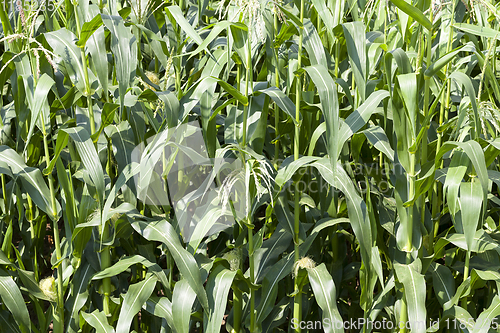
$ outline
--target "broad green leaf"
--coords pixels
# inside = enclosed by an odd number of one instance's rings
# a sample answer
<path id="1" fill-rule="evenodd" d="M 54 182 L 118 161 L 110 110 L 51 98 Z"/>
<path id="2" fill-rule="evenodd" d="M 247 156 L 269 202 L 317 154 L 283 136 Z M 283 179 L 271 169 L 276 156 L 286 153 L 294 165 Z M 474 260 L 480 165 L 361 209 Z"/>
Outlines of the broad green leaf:
<path id="1" fill-rule="evenodd" d="M 211 79 L 213 79 L 217 81 L 217 83 L 236 99 L 244 105 L 248 105 L 248 99 L 235 88 L 226 82 L 215 77 L 211 77 Z"/>
<path id="2" fill-rule="evenodd" d="M 0 268 L 0 297 L 3 303 L 6 307 L 12 314 L 22 333 L 23 332 L 30 332 L 31 321 L 30 320 L 28 310 L 24 301 L 23 297 L 18 287 L 10 275 L 4 270 Z"/>
<path id="3" fill-rule="evenodd" d="M 473 109 L 474 129 L 473 138 L 478 138 L 481 132 L 480 123 L 481 125 L 476 98 L 476 94 L 470 77 L 465 74 L 461 72 L 456 71 L 450 74 L 449 78 L 455 80 L 464 87 L 466 92 L 469 97 Z"/>
<path id="4" fill-rule="evenodd" d="M 87 301 L 89 295 L 89 291 L 88 286 L 92 276 L 96 272 L 88 262 L 84 262 L 77 270 L 74 275 L 72 281 L 72 288 L 71 293 L 65 304 L 66 309 L 68 310 L 71 317 L 69 323 L 68 331 L 78 332 L 79 328 L 79 321 L 80 309 L 84 306 Z"/>
<path id="5" fill-rule="evenodd" d="M 177 282 L 173 290 L 172 315 L 174 319 L 173 324 L 175 328 L 178 333 L 189 333 L 189 326 L 192 308 L 194 302 L 197 295 L 186 280 L 182 280 Z"/>
<path id="6" fill-rule="evenodd" d="M 208 332 L 215 332 L 219 331 L 221 326 L 228 300 L 228 295 L 237 271 L 233 271 L 226 269 L 220 264 L 216 269 L 213 270 L 208 279 L 207 284 L 207 292 L 210 309 L 210 313 L 208 315 L 208 322 L 204 321 L 205 331 Z"/>
<path id="7" fill-rule="evenodd" d="M 462 45 L 444 55 L 436 61 L 431 63 L 428 67 L 424 73 L 426 79 L 429 79 L 451 61 L 459 52 L 463 51 L 464 46 Z"/>
<path id="8" fill-rule="evenodd" d="M 201 279 L 199 268 L 193 256 L 182 246 L 177 234 L 171 225 L 165 220 L 146 222 L 142 221 L 136 221 L 132 223 L 132 227 L 141 235 L 146 239 L 152 241 L 159 241 L 164 243 L 168 248 L 181 274 L 187 281 L 191 287 L 196 293 L 200 302 L 205 309 L 208 309 L 208 300 Z"/>
<path id="9" fill-rule="evenodd" d="M 304 19 L 304 27 L 303 44 L 308 54 L 311 65 L 315 66 L 318 65 L 327 68 L 328 66 L 323 44 L 311 20 L 307 19 Z M 334 85 L 330 88 L 333 89 Z"/>
<path id="10" fill-rule="evenodd" d="M 260 248 L 254 251 L 255 275 L 255 280 L 258 284 L 263 279 L 267 270 L 271 269 L 273 265 L 277 262 L 279 258 L 284 252 L 288 247 L 293 240 L 292 234 L 288 233 L 283 228 L 274 232 L 270 239 L 265 240 Z"/>
<path id="11" fill-rule="evenodd" d="M 389 92 L 385 90 L 380 90 L 371 94 L 363 104 L 346 118 L 344 124 L 343 122 L 340 129 L 339 138 L 339 146 L 339 150 L 347 140 L 367 123 L 371 116 L 376 110 L 376 108 L 380 103 L 385 98 L 389 97 Z"/>
<path id="12" fill-rule="evenodd" d="M 199 44 L 197 48 L 193 51 L 185 53 L 184 55 L 190 55 L 189 59 L 198 54 L 203 50 L 207 49 L 208 45 L 223 31 L 229 27 L 234 25 L 235 26 L 240 27 L 244 29 L 248 28 L 243 24 L 238 22 L 220 21 L 211 26 L 206 27 L 211 28 L 208 37 L 204 38 L 201 44 Z"/>
<path id="13" fill-rule="evenodd" d="M 223 209 L 219 206 L 217 206 L 206 210 L 204 214 L 200 220 L 196 222 L 196 226 L 195 226 L 190 238 L 188 246 L 188 250 L 195 254 L 203 238 L 207 235 L 210 230 L 216 223 L 219 218 L 223 216 Z"/>
<path id="14" fill-rule="evenodd" d="M 451 272 L 449 268 L 438 263 L 431 263 L 433 288 L 437 299 L 442 306 L 447 302 L 452 299 L 453 295 L 455 295 L 455 281 Z"/>
<path id="15" fill-rule="evenodd" d="M 432 30 L 432 24 L 427 17 L 423 14 L 421 10 L 413 6 L 409 3 L 404 0 L 391 0 L 391 2 L 408 15 L 410 16 L 416 21 L 428 30 Z"/>
<path id="16" fill-rule="evenodd" d="M 370 143 L 381 152 L 388 157 L 390 161 L 394 161 L 394 155 L 395 153 L 390 144 L 386 134 L 383 129 L 379 126 L 373 126 L 363 131 L 363 132 Z"/>
<path id="17" fill-rule="evenodd" d="M 75 42 L 77 38 L 74 34 L 65 28 L 54 31 L 45 33 L 45 38 L 52 48 L 54 53 L 60 56 L 64 61 L 66 71 L 67 71 L 72 82 L 78 89 L 81 93 L 86 94 L 86 89 L 84 69 L 82 61 L 81 50 L 76 46 Z"/>
<path id="18" fill-rule="evenodd" d="M 170 6 L 166 8 L 166 9 L 175 20 L 175 21 L 191 39 L 199 45 L 203 44 L 203 40 L 200 36 L 194 29 L 191 24 L 187 21 L 184 14 L 179 6 Z"/>
<path id="19" fill-rule="evenodd" d="M 489 331 L 492 326 L 492 322 L 494 318 L 500 315 L 500 299 L 498 295 L 494 295 L 491 303 L 488 308 L 483 311 L 478 317 L 474 326 L 472 330 L 473 333 L 485 333 Z"/>
<path id="20" fill-rule="evenodd" d="M 338 143 L 339 139 L 339 128 L 340 124 L 339 117 L 339 109 L 336 84 L 326 68 L 323 65 L 320 64 L 307 67 L 305 69 L 317 87 L 321 102 L 323 115 L 326 123 L 326 131 L 328 146 L 328 152 L 332 169 L 336 164 L 339 152 L 339 147 Z"/>
<path id="21" fill-rule="evenodd" d="M 342 24 L 347 46 L 347 51 L 352 69 L 355 83 L 358 91 L 361 98 L 361 102 L 365 102 L 367 96 L 366 87 L 368 79 L 368 66 L 367 53 L 365 29 L 364 23 L 360 21 L 351 22 Z"/>
<path id="22" fill-rule="evenodd" d="M 333 37 L 333 30 L 338 23 L 334 21 L 334 17 L 332 13 L 332 9 L 327 6 L 327 2 L 322 0 L 312 0 L 312 3 L 327 28 L 327 32 Z"/>
<path id="23" fill-rule="evenodd" d="M 49 215 L 51 219 L 59 218 L 61 209 L 59 202 L 56 199 L 56 211 L 53 211 L 50 201 L 50 192 L 39 169 L 28 167 L 20 156 L 12 149 L 6 146 L 0 146 L 0 166 L 6 168 L 10 168 L 14 177 L 20 177 L 24 189 L 30 196 L 35 204 L 42 210 Z"/>
<path id="24" fill-rule="evenodd" d="M 357 192 L 351 180 L 343 168 L 338 162 L 337 167 L 337 171 L 334 175 L 325 157 L 321 159 L 311 165 L 318 169 L 325 180 L 331 185 L 342 191 L 346 197 L 347 204 L 347 208 L 349 215 L 349 219 L 355 234 L 359 242 L 361 250 L 361 257 L 367 266 L 371 261 L 372 245 L 373 237 L 366 204 Z"/>
<path id="25" fill-rule="evenodd" d="M 98 14 L 91 20 L 84 23 L 81 28 L 80 37 L 77 43 L 75 44 L 79 47 L 84 47 L 88 40 L 100 26 L 102 26 L 103 22 L 100 14 Z"/>
<path id="26" fill-rule="evenodd" d="M 337 329 L 339 325 L 335 325 L 335 323 L 344 322 L 338 311 L 336 301 L 336 297 L 337 293 L 335 284 L 324 263 L 314 268 L 307 269 L 309 279 L 316 301 L 322 310 L 322 314 L 323 322 L 328 322 L 332 324 L 325 328 L 325 332 L 344 332 L 343 328 Z"/>
<path id="27" fill-rule="evenodd" d="M 133 177 L 139 173 L 140 169 L 140 164 L 133 162 L 125 167 L 118 177 L 115 184 L 107 197 L 103 210 L 103 214 L 102 219 L 104 224 L 112 215 L 110 210 L 121 188 L 126 184 L 129 179 Z"/>
<path id="28" fill-rule="evenodd" d="M 322 122 L 314 131 L 308 146 L 308 151 L 307 156 L 312 156 L 318 140 L 326 131 L 326 123 Z M 341 123 L 343 123 L 342 120 Z"/>
<path id="29" fill-rule="evenodd" d="M 98 130 L 91 136 L 93 142 L 97 142 L 98 139 L 104 128 L 109 125 L 113 123 L 115 115 L 115 111 L 120 107 L 118 104 L 110 103 L 105 103 L 102 110 L 101 111 L 101 123 Z"/>
<path id="30" fill-rule="evenodd" d="M 445 153 L 454 148 L 457 147 L 461 148 L 467 155 L 471 161 L 474 167 L 476 173 L 482 186 L 483 190 L 483 203 L 486 199 L 486 195 L 488 191 L 488 175 L 485 163 L 484 152 L 480 145 L 475 141 L 470 141 L 464 142 L 455 142 L 449 141 L 444 143 L 435 158 L 436 163 L 436 167 L 438 167 L 438 163 Z M 483 215 L 484 213 L 484 206 L 483 208 Z"/>
<path id="31" fill-rule="evenodd" d="M 134 79 L 137 65 L 137 41 L 135 36 L 131 33 L 129 28 L 125 27 L 123 19 L 119 16 L 101 14 L 102 20 L 107 29 L 111 31 L 111 50 L 113 54 L 115 63 L 116 77 L 118 82 L 120 99 L 121 111 L 124 106 L 125 93 L 130 86 Z"/>
<path id="32" fill-rule="evenodd" d="M 451 299 L 443 305 L 443 309 L 447 310 L 452 308 L 456 306 L 456 305 L 463 296 L 467 296 L 470 294 L 471 288 L 471 278 L 470 276 L 465 280 L 463 281 L 457 289 L 457 290 Z"/>
<path id="33" fill-rule="evenodd" d="M 287 181 L 291 179 L 294 175 L 300 168 L 318 160 L 318 157 L 310 156 L 305 156 L 293 161 L 288 161 L 288 164 L 286 160 L 282 163 L 282 167 L 279 170 L 277 175 L 275 179 L 276 184 L 281 188 Z"/>
<path id="34" fill-rule="evenodd" d="M 443 238 L 445 240 L 464 250 L 478 253 L 482 253 L 486 251 L 493 250 L 500 254 L 500 246 L 482 229 L 478 229 L 473 238 L 472 247 L 468 248 L 466 239 L 464 234 L 454 233 L 450 234 Z"/>
<path id="35" fill-rule="evenodd" d="M 55 149 L 54 156 L 51 160 L 48 167 L 43 171 L 44 175 L 49 175 L 52 173 L 53 169 L 55 166 L 61 152 L 67 145 L 68 139 L 69 138 L 67 133 L 63 131 L 59 131 L 57 136 Z"/>
<path id="36" fill-rule="evenodd" d="M 163 283 L 166 288 L 168 288 L 169 284 L 163 271 L 159 265 L 151 261 L 140 255 L 134 255 L 127 257 L 123 258 L 111 266 L 99 272 L 92 277 L 92 280 L 97 280 L 111 277 L 116 276 L 123 272 L 131 266 L 135 264 L 141 264 L 148 268 L 149 272 L 156 275 L 157 279 Z"/>
<path id="37" fill-rule="evenodd" d="M 111 333 L 115 332 L 114 328 L 110 325 L 109 326 L 108 320 L 103 312 L 96 309 L 94 312 L 90 313 L 83 312 L 81 313 L 86 322 L 90 325 L 96 329 L 96 333 Z"/>
<path id="38" fill-rule="evenodd" d="M 18 333 L 22 333 L 18 325 L 15 321 L 12 321 L 12 319 L 9 315 L 9 312 L 5 310 L 1 310 L 3 311 L 0 311 L 0 322 L 3 328 L 4 328 L 9 331 L 7 332 Z"/>
<path id="39" fill-rule="evenodd" d="M 97 193 L 99 203 L 103 208 L 104 204 L 105 186 L 104 173 L 95 147 L 88 132 L 83 127 L 74 127 L 76 128 L 61 129 L 69 134 L 71 138 L 75 143 L 79 154 L 84 166 L 89 174 Z"/>
<path id="40" fill-rule="evenodd" d="M 158 317 L 166 319 L 168 324 L 173 328 L 172 304 L 167 297 L 159 297 L 152 295 L 146 302 L 143 308 L 150 313 Z"/>
<path id="41" fill-rule="evenodd" d="M 108 60 L 107 53 L 105 47 L 105 30 L 103 26 L 100 26 L 90 37 L 88 41 L 86 42 L 86 46 L 91 57 L 91 61 L 96 69 L 96 75 L 102 88 L 103 93 L 104 97 L 108 95 Z M 102 17 L 101 20 L 102 23 Z"/>
<path id="42" fill-rule="evenodd" d="M 480 216 L 481 216 L 482 198 L 482 193 L 481 184 L 478 182 L 462 182 L 460 185 L 460 194 L 458 198 L 461 212 L 461 220 L 468 250 L 472 249 L 474 241 L 474 236 L 476 232 Z"/>
<path id="43" fill-rule="evenodd" d="M 454 216 L 460 208 L 458 202 L 458 197 L 460 185 L 465 175 L 469 162 L 467 155 L 463 152 L 459 151 L 456 151 L 452 158 L 446 174 L 446 179 L 444 183 L 444 193 L 446 194 L 449 210 Z"/>
<path id="44" fill-rule="evenodd" d="M 31 123 L 28 135 L 28 142 L 31 137 L 34 129 L 35 123 L 42 132 L 47 132 L 48 129 L 50 129 L 50 121 L 49 108 L 47 99 L 47 95 L 50 90 L 55 83 L 53 79 L 44 73 L 39 79 L 34 90 L 33 95 L 31 95 L 31 92 L 27 92 L 26 96 L 31 110 Z"/>
<path id="45" fill-rule="evenodd" d="M 407 111 L 407 120 L 410 124 L 409 128 L 411 132 L 411 144 L 416 141 L 417 134 L 418 128 L 417 129 L 418 113 L 418 105 L 417 96 L 418 92 L 417 85 L 417 76 L 414 72 L 410 74 L 401 74 L 397 76 L 401 94 Z"/>
<path id="46" fill-rule="evenodd" d="M 148 273 L 145 278 L 145 279 L 130 286 L 126 294 L 125 295 L 116 326 L 116 330 L 119 332 L 127 332 L 130 330 L 130 326 L 135 315 L 139 312 L 143 305 L 150 297 L 156 285 L 157 279 L 153 274 Z"/>
<path id="47" fill-rule="evenodd" d="M 479 26 L 466 23 L 454 23 L 453 26 L 467 33 L 468 33 L 483 37 L 488 38 L 500 39 L 500 31 L 493 29 L 490 28 L 486 26 Z"/>
<path id="48" fill-rule="evenodd" d="M 277 295 L 278 284 L 283 278 L 291 273 L 294 261 L 294 253 L 292 252 L 284 257 L 274 265 L 271 268 L 265 276 L 262 283 L 261 292 L 261 297 L 260 302 L 256 309 L 256 322 L 259 324 L 267 317 L 272 310 Z M 343 218 L 333 219 L 327 218 L 319 221 L 305 241 L 299 246 L 300 256 L 304 256 L 307 252 L 316 238 L 319 232 L 326 228 L 331 227 L 340 223 L 349 223 L 348 219 Z"/>
<path id="49" fill-rule="evenodd" d="M 291 118 L 293 122 L 297 125 L 302 121 L 302 116 L 303 115 L 299 114 L 299 123 L 297 123 L 295 116 L 295 105 L 291 99 L 282 92 L 282 91 L 275 87 L 270 87 L 264 90 L 261 90 L 261 92 L 267 94 L 278 106 L 282 110 Z"/>
<path id="50" fill-rule="evenodd" d="M 421 292 L 426 290 L 425 280 L 424 277 L 417 268 L 421 266 L 419 258 L 411 265 L 403 265 L 396 262 L 395 261 L 394 266 L 398 280 L 404 285 L 404 295 L 407 304 L 408 318 L 412 332 L 418 333 L 427 331 L 425 325 L 421 325 L 421 323 L 426 323 L 426 308 L 425 304 L 426 292 Z"/>

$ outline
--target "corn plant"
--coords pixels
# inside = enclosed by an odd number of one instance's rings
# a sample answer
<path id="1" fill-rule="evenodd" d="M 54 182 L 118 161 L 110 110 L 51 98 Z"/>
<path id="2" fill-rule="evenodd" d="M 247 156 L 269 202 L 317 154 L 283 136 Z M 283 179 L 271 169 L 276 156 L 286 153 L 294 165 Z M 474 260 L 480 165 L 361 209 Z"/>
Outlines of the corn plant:
<path id="1" fill-rule="evenodd" d="M 314 0 L 10 0 L 0 4 L 0 248 L 0 332 L 210 332 L 483 332 L 498 331 L 500 311 L 500 208 L 500 91 L 497 54 L 500 35 L 500 3 L 494 1 Z"/>

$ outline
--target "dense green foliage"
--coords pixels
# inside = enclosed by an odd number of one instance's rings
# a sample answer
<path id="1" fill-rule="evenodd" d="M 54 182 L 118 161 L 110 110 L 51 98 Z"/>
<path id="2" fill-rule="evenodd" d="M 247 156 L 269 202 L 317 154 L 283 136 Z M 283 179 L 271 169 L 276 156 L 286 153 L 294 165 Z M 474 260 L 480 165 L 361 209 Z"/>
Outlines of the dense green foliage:
<path id="1" fill-rule="evenodd" d="M 362 0 L 159 0 L 3 1 L 0 10 L 0 175 L 0 332 L 260 332 L 310 331 L 322 322 L 324 332 L 427 332 L 442 331 L 485 332 L 500 329 L 500 245 L 499 221 L 500 87 L 497 75 L 500 4 L 494 1 Z"/>

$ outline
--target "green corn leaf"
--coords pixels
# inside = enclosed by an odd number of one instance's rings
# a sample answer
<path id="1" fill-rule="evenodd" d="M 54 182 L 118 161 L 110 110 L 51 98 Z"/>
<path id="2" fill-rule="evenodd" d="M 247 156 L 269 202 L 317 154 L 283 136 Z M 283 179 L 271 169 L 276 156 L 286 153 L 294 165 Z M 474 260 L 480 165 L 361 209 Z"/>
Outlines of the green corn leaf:
<path id="1" fill-rule="evenodd" d="M 338 311 L 336 303 L 336 297 L 337 293 L 335 284 L 324 263 L 316 267 L 307 269 L 309 280 L 318 304 L 322 310 L 322 316 L 324 324 L 325 322 L 331 323 L 325 328 L 325 332 L 344 332 L 343 328 L 337 329 L 339 325 L 334 323 L 343 322 L 343 320 Z"/>
<path id="2" fill-rule="evenodd" d="M 390 161 L 394 161 L 394 155 L 395 153 L 391 146 L 386 134 L 383 129 L 379 126 L 373 126 L 361 132 L 364 133 L 367 139 L 372 145 L 389 158 Z"/>
<path id="3" fill-rule="evenodd" d="M 457 147 L 461 148 L 467 155 L 471 161 L 474 167 L 476 173 L 482 186 L 483 190 L 483 202 L 486 198 L 486 196 L 488 189 L 488 175 L 485 163 L 484 153 L 482 148 L 476 141 L 458 142 L 450 142 L 452 141 L 444 143 L 437 155 L 435 160 L 439 161 L 445 153 L 454 148 Z"/>
<path id="4" fill-rule="evenodd" d="M 52 211 L 52 205 L 50 202 L 50 192 L 39 169 L 28 167 L 23 160 L 15 151 L 8 147 L 4 146 L 0 146 L 0 166 L 4 165 L 5 170 L 9 167 L 14 177 L 19 177 L 24 188 L 38 207 L 46 213 L 53 219 L 58 218 L 60 215 L 61 208 L 59 203 L 56 199 L 56 211 Z"/>
<path id="5" fill-rule="evenodd" d="M 86 46 L 91 57 L 91 61 L 94 66 L 96 70 L 96 75 L 102 88 L 103 95 L 106 96 L 108 95 L 108 62 L 107 53 L 105 47 L 105 30 L 102 25 L 94 32 L 93 32 L 86 43 Z M 102 23 L 102 17 L 101 20 Z"/>
<path id="6" fill-rule="evenodd" d="M 277 262 L 280 256 L 286 249 L 289 245 L 293 238 L 292 234 L 288 233 L 283 228 L 278 231 L 274 232 L 270 239 L 264 241 L 261 247 L 254 251 L 255 273 L 255 281 L 259 283 L 264 277 L 267 270 L 271 269 L 273 265 Z"/>
<path id="7" fill-rule="evenodd" d="M 304 46 L 309 56 L 310 61 L 313 66 L 320 65 L 327 69 L 328 65 L 323 45 L 319 36 L 313 24 L 310 19 L 304 19 L 304 35 L 303 40 Z"/>
<path id="8" fill-rule="evenodd" d="M 82 312 L 82 316 L 88 324 L 95 328 L 97 333 L 111 333 L 115 332 L 114 328 L 108 324 L 108 321 L 104 313 L 105 312 L 100 311 L 96 309 L 94 312 L 90 313 Z"/>
<path id="9" fill-rule="evenodd" d="M 173 328 L 172 304 L 168 298 L 164 297 L 158 297 L 153 295 L 148 299 L 143 307 L 147 311 L 152 314 L 158 317 L 162 318 L 166 318 L 168 324 Z"/>
<path id="10" fill-rule="evenodd" d="M 87 301 L 89 296 L 89 292 L 88 287 L 92 276 L 95 272 L 94 268 L 89 263 L 85 261 L 77 270 L 74 275 L 72 281 L 73 288 L 70 296 L 67 301 L 65 305 L 66 309 L 69 311 L 70 317 L 68 331 L 78 332 L 79 328 L 79 319 L 80 311 Z"/>
<path id="11" fill-rule="evenodd" d="M 21 332 L 30 332 L 31 321 L 30 320 L 28 310 L 27 308 L 20 290 L 10 275 L 4 270 L 0 268 L 0 297 L 3 303 L 6 307 L 12 314 Z"/>
<path id="12" fill-rule="evenodd" d="M 173 290 L 172 315 L 174 319 L 173 324 L 175 328 L 178 333 L 189 333 L 189 324 L 191 315 L 192 307 L 196 297 L 196 294 L 189 284 L 186 280 L 182 280 L 177 282 Z"/>
<path id="13" fill-rule="evenodd" d="M 172 226 L 165 220 L 149 222 L 138 221 L 132 222 L 132 227 L 141 235 L 148 240 L 153 241 L 159 241 L 164 243 L 169 249 L 182 275 L 187 281 L 191 287 L 196 293 L 200 302 L 205 309 L 208 309 L 208 302 L 205 290 L 204 290 L 198 266 L 192 255 L 182 246 L 176 233 Z"/>
<path id="14" fill-rule="evenodd" d="M 459 72 L 453 72 L 449 77 L 456 80 L 460 85 L 464 86 L 466 92 L 470 99 L 473 111 L 474 127 L 474 138 L 477 138 L 481 132 L 480 126 L 480 121 L 476 99 L 476 94 L 471 80 L 468 76 L 463 73 Z"/>
<path id="15" fill-rule="evenodd" d="M 9 312 L 4 310 L 5 311 L 0 311 L 0 322 L 5 329 L 9 332 L 16 333 L 22 333 L 18 325 L 14 320 L 13 322 L 11 317 L 9 317 Z"/>
<path id="16" fill-rule="evenodd" d="M 283 278 L 291 273 L 293 266 L 294 253 L 292 252 L 284 257 L 274 265 L 270 269 L 263 279 L 261 290 L 261 299 L 259 304 L 256 309 L 256 323 L 259 324 L 267 317 L 272 310 L 274 302 L 276 298 L 278 290 L 278 284 Z M 348 219 L 341 218 L 337 219 L 330 219 L 328 218 L 320 220 L 305 241 L 299 246 L 300 255 L 305 255 L 316 238 L 319 232 L 326 228 L 334 226 L 340 223 L 349 223 Z"/>
<path id="17" fill-rule="evenodd" d="M 489 331 L 492 326 L 492 322 L 494 318 L 500 315 L 500 299 L 498 295 L 495 295 L 493 298 L 491 303 L 488 308 L 481 313 L 477 319 L 475 324 L 472 330 L 473 333 L 485 333 Z"/>
<path id="18" fill-rule="evenodd" d="M 208 299 L 211 311 L 208 315 L 208 321 L 205 325 L 205 332 L 215 332 L 219 330 L 223 319 L 228 299 L 229 290 L 236 275 L 236 271 L 226 270 L 223 266 L 219 266 L 213 270 L 208 279 L 207 284 L 207 291 Z"/>
<path id="19" fill-rule="evenodd" d="M 341 190 L 347 198 L 347 207 L 351 224 L 360 244 L 363 261 L 368 265 L 371 261 L 371 252 L 373 236 L 367 210 L 366 204 L 358 194 L 350 178 L 340 164 L 337 164 L 337 171 L 334 175 L 329 164 L 325 158 L 311 164 L 318 169 L 325 180 L 331 185 Z"/>
<path id="20" fill-rule="evenodd" d="M 396 262 L 394 266 L 398 280 L 403 284 L 408 311 L 408 319 L 413 332 L 426 332 L 426 325 L 422 325 L 422 323 L 426 323 L 425 293 L 421 292 L 426 289 L 424 276 L 420 272 L 418 266 L 421 266 L 419 258 L 411 265 L 403 265 Z"/>
<path id="21" fill-rule="evenodd" d="M 478 253 L 482 253 L 486 251 L 494 250 L 498 253 L 500 253 L 500 246 L 482 229 L 478 229 L 474 235 L 473 240 L 472 246 L 468 247 L 466 238 L 464 234 L 458 233 L 454 233 L 442 238 L 447 241 L 464 250 Z"/>
<path id="22" fill-rule="evenodd" d="M 417 127 L 418 114 L 417 93 L 417 76 L 414 72 L 410 74 L 403 74 L 396 76 L 399 84 L 400 90 L 406 109 L 407 121 L 410 125 L 409 128 L 411 132 L 410 135 L 411 143 L 415 142 L 416 140 L 418 128 Z"/>
<path id="23" fill-rule="evenodd" d="M 119 16 L 105 15 L 101 13 L 102 20 L 107 29 L 111 32 L 111 50 L 114 57 L 116 72 L 116 76 L 119 88 L 120 104 L 122 110 L 124 106 L 125 93 L 134 79 L 137 65 L 137 42 L 136 38 L 124 24 L 123 19 Z"/>
<path id="24" fill-rule="evenodd" d="M 444 55 L 436 61 L 430 64 L 424 73 L 426 79 L 430 78 L 434 75 L 450 62 L 459 52 L 461 52 L 464 47 L 465 46 L 460 46 L 455 49 Z"/>
<path id="25" fill-rule="evenodd" d="M 79 47 L 84 47 L 89 39 L 100 26 L 102 26 L 103 22 L 100 14 L 94 16 L 94 18 L 89 21 L 85 22 L 82 26 L 80 36 L 80 38 L 76 44 Z"/>
<path id="26" fill-rule="evenodd" d="M 482 199 L 483 198 L 481 184 L 478 182 L 462 182 L 460 185 L 459 203 L 460 207 L 462 224 L 468 250 L 473 247 L 474 239 L 481 213 Z"/>
<path id="27" fill-rule="evenodd" d="M 165 275 L 165 274 L 159 265 L 151 261 L 140 255 L 135 255 L 127 257 L 121 259 L 116 263 L 109 267 L 99 272 L 92 277 L 92 280 L 98 280 L 116 276 L 128 269 L 131 266 L 137 264 L 141 264 L 148 268 L 148 271 L 156 276 L 159 281 L 163 283 L 166 288 L 169 288 L 169 284 Z"/>
<path id="28" fill-rule="evenodd" d="M 361 21 L 356 21 L 342 24 L 347 46 L 347 51 L 358 91 L 362 102 L 364 102 L 366 98 L 366 86 L 368 78 L 368 65 L 366 44 L 365 27 Z"/>
<path id="29" fill-rule="evenodd" d="M 57 136 L 55 149 L 54 156 L 50 162 L 48 167 L 43 170 L 43 174 L 47 176 L 51 174 L 55 166 L 61 152 L 67 145 L 67 144 L 69 137 L 67 133 L 63 131 L 59 131 Z"/>
<path id="30" fill-rule="evenodd" d="M 120 332 L 128 332 L 133 319 L 151 295 L 156 285 L 157 279 L 153 274 L 148 273 L 143 281 L 141 281 L 130 286 L 124 298 L 116 326 L 116 330 Z"/>
<path id="31" fill-rule="evenodd" d="M 235 88 L 226 82 L 219 79 L 215 77 L 211 77 L 211 79 L 214 79 L 220 85 L 230 94 L 237 100 L 243 104 L 244 105 L 248 105 L 248 99 Z"/>
<path id="32" fill-rule="evenodd" d="M 391 0 L 392 3 L 405 13 L 410 16 L 416 21 L 428 30 L 432 30 L 432 24 L 426 16 L 420 10 L 404 0 Z"/>
<path id="33" fill-rule="evenodd" d="M 89 174 L 97 193 L 100 206 L 104 206 L 105 183 L 104 178 L 104 173 L 97 152 L 88 132 L 83 127 L 74 127 L 76 128 L 63 129 L 71 138 L 75 142 L 78 152 L 83 163 Z"/>
<path id="34" fill-rule="evenodd" d="M 35 125 L 36 124 L 42 132 L 50 128 L 50 121 L 49 108 L 47 99 L 47 95 L 50 90 L 55 83 L 53 79 L 46 74 L 43 74 L 39 79 L 35 88 L 34 93 L 27 91 L 26 95 L 31 111 L 31 123 L 28 135 L 28 142 L 32 136 Z M 28 82 L 25 82 L 27 88 L 30 87 Z"/>
<path id="35" fill-rule="evenodd" d="M 191 24 L 187 21 L 180 7 L 178 6 L 170 6 L 166 8 L 167 12 L 175 19 L 175 21 L 191 39 L 199 45 L 203 44 L 203 40 L 200 36 L 194 29 Z"/>
<path id="36" fill-rule="evenodd" d="M 389 92 L 385 90 L 380 90 L 371 94 L 367 99 L 358 109 L 353 112 L 346 118 L 344 123 L 342 123 L 339 134 L 339 150 L 347 140 L 350 137 L 360 129 L 367 123 L 371 116 L 376 110 L 376 108 L 380 103 L 385 98 L 389 97 Z"/>
<path id="37" fill-rule="evenodd" d="M 271 87 L 264 90 L 261 90 L 261 92 L 267 94 L 278 106 L 282 110 L 291 118 L 295 125 L 299 125 L 302 120 L 302 116 L 303 115 L 299 114 L 299 123 L 297 123 L 295 116 L 295 105 L 291 99 L 282 92 L 282 91 L 275 87 Z"/>
<path id="38" fill-rule="evenodd" d="M 499 39 L 500 37 L 500 31 L 493 29 L 490 28 L 486 26 L 479 26 L 466 23 L 454 23 L 454 25 L 453 26 L 467 33 L 473 34 L 479 36 L 487 38 L 492 38 Z"/>
<path id="39" fill-rule="evenodd" d="M 318 160 L 318 157 L 309 156 L 301 157 L 294 161 L 289 160 L 287 164 L 287 160 L 282 163 L 282 167 L 279 171 L 275 179 L 276 184 L 281 187 L 289 180 L 293 177 L 293 176 L 300 168 Z"/>
<path id="40" fill-rule="evenodd" d="M 449 268 L 438 263 L 432 263 L 431 268 L 433 287 L 436 297 L 439 302 L 442 306 L 449 301 L 450 301 L 455 294 L 455 281 L 451 272 Z"/>
<path id="41" fill-rule="evenodd" d="M 328 153 L 330 157 L 330 161 L 332 166 L 336 165 L 339 151 L 338 145 L 339 133 L 339 109 L 336 84 L 332 77 L 329 74 L 327 68 L 319 64 L 304 68 L 305 69 L 317 87 L 321 102 L 323 115 L 326 123 L 326 131 L 328 146 Z"/>
<path id="42" fill-rule="evenodd" d="M 65 28 L 55 31 L 45 33 L 45 38 L 52 48 L 54 53 L 58 54 L 64 61 L 65 67 L 72 82 L 82 94 L 85 94 L 86 90 L 84 69 L 80 49 L 76 46 L 75 42 L 77 38 L 74 34 Z"/>

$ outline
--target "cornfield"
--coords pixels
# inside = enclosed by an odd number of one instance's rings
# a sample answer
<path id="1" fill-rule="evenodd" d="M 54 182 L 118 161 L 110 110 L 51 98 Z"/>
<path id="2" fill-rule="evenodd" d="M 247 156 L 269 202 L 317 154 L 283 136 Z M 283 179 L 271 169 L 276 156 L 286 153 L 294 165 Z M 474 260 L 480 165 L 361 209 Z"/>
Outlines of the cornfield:
<path id="1" fill-rule="evenodd" d="M 500 73 L 500 2 L 483 0 L 171 0 L 1 0 L 0 13 L 0 246 L 0 332 L 120 332 L 366 332 L 462 332 L 477 333 L 500 332 Z"/>

